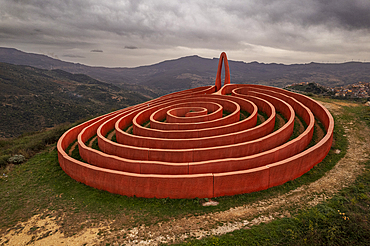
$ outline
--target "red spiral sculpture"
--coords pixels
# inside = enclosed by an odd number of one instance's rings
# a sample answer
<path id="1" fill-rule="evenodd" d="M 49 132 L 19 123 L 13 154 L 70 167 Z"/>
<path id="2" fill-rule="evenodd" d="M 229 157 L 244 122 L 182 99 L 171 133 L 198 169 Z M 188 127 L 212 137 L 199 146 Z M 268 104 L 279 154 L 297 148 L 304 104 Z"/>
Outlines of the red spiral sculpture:
<path id="1" fill-rule="evenodd" d="M 324 159 L 331 147 L 334 124 L 333 118 L 326 108 L 309 97 L 277 88 L 259 85 L 230 84 L 230 74 L 226 54 L 222 53 L 220 57 L 215 86 L 201 87 L 174 93 L 137 105 L 106 114 L 86 122 L 69 130 L 59 139 L 57 147 L 60 166 L 72 178 L 87 185 L 114 193 L 128 196 L 166 198 L 206 198 L 247 193 L 262 190 L 285 183 L 302 175 Z M 308 148 L 313 136 L 315 117 L 321 122 L 327 133 L 319 142 Z M 296 114 L 308 125 L 299 136 L 290 140 L 294 127 Z M 77 139 L 79 152 L 85 163 L 70 157 L 64 150 Z M 286 119 L 285 124 L 274 131 L 277 111 Z M 100 151 L 87 146 L 86 142 L 96 134 Z M 257 125 L 258 111 L 267 115 L 265 122 Z M 221 88 L 221 77 L 222 61 L 225 66 L 225 84 Z M 105 136 L 114 129 L 116 134 L 116 143 Z"/>

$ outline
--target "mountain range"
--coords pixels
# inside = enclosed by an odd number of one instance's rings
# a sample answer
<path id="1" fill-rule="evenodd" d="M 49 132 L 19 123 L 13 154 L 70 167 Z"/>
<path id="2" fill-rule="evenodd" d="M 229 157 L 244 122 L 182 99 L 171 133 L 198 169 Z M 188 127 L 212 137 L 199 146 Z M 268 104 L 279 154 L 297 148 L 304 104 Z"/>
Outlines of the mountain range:
<path id="1" fill-rule="evenodd" d="M 171 92 L 202 86 L 214 84 L 219 59 L 209 59 L 196 56 L 190 56 L 161 62 L 157 64 L 132 68 L 116 68 L 94 67 L 59 60 L 43 55 L 26 53 L 12 48 L 0 48 L 0 137 L 15 137 L 25 133 L 51 127 L 66 122 L 73 122 L 81 119 L 103 114 L 113 110 L 140 103 Z M 370 63 L 351 62 L 339 64 L 325 64 L 317 63 L 286 65 L 282 64 L 267 64 L 255 62 L 248 63 L 229 60 L 231 83 L 240 83 L 261 84 L 280 87 L 299 82 L 314 82 L 331 87 L 342 86 L 359 82 L 370 82 Z"/>
<path id="2" fill-rule="evenodd" d="M 142 66 L 134 68 L 116 68 L 94 67 L 76 63 L 66 62 L 43 55 L 27 53 L 11 48 L 0 48 L 0 62 L 8 63 L 18 65 L 25 65 L 48 70 L 54 69 L 58 69 L 75 74 L 85 74 L 95 79 L 100 81 L 117 85 L 124 84 L 129 84 L 142 85 L 150 88 L 160 94 L 163 94 L 195 87 L 214 84 L 218 62 L 218 58 L 209 59 L 196 56 L 188 56 L 173 60 L 169 60 L 147 66 Z M 337 63 L 319 63 L 297 64 L 288 65 L 272 63 L 268 64 L 256 62 L 247 63 L 239 61 L 229 60 L 230 71 L 231 75 L 231 83 L 240 83 L 261 84 L 279 87 L 283 87 L 289 84 L 300 82 L 315 82 L 324 85 L 333 87 L 356 83 L 360 81 L 366 82 L 370 82 L 370 63 L 357 62 Z"/>

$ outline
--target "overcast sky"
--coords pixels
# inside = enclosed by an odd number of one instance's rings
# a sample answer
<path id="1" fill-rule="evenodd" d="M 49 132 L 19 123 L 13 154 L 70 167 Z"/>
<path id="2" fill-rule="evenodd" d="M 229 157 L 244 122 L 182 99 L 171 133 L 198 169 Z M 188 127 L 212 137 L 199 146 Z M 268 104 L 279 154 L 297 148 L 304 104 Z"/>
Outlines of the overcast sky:
<path id="1" fill-rule="evenodd" d="M 222 51 L 226 52 L 230 60 L 255 61 L 269 63 L 296 63 L 321 62 L 370 61 L 370 0 L 298 0 L 214 1 L 158 0 L 152 1 L 94 0 L 0 0 L 0 46 L 16 48 L 23 51 L 44 54 L 63 60 L 96 66 L 129 67 L 152 64 L 165 60 L 178 58 L 183 56 L 196 55 L 209 58 L 218 57 Z"/>

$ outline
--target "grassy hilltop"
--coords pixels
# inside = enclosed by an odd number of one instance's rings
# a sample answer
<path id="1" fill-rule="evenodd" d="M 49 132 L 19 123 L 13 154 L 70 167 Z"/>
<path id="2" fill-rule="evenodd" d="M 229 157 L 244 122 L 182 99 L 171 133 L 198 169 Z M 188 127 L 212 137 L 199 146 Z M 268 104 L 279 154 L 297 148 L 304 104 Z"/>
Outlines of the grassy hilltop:
<path id="1" fill-rule="evenodd" d="M 368 155 L 359 154 L 359 149 L 369 152 L 369 147 L 370 108 L 358 103 L 321 98 L 316 98 L 328 106 L 335 118 L 334 144 L 327 157 L 310 171 L 301 177 L 283 185 L 255 193 L 226 197 L 215 198 L 220 204 L 215 207 L 203 207 L 199 199 L 152 199 L 125 197 L 98 190 L 77 182 L 65 174 L 58 164 L 56 146 L 56 142 L 61 133 L 73 125 L 65 125 L 49 130 L 9 140 L 0 140 L 1 155 L 30 152 L 29 159 L 21 165 L 2 167 L 0 183 L 0 244 L 15 243 L 19 236 L 26 242 L 51 243 L 47 240 L 76 244 L 123 245 L 133 240 L 143 241 L 148 240 L 182 243 L 188 245 L 342 245 L 346 244 L 367 245 L 370 239 L 370 163 Z M 337 191 L 331 194 L 324 190 L 320 192 L 320 187 L 325 187 L 324 179 L 330 171 L 339 175 L 335 182 L 343 184 Z M 347 156 L 357 157 L 344 173 L 335 171 L 346 165 L 346 161 L 350 161 Z M 235 225 L 236 230 L 221 236 L 213 235 L 221 228 L 226 228 L 222 235 Z M 202 240 L 195 240 L 197 234 L 186 234 L 185 230 L 196 231 L 205 236 Z M 319 191 L 306 195 L 305 191 L 316 185 Z M 341 178 L 350 173 L 353 181 Z M 173 236 L 179 239 L 171 242 Z M 359 170 L 354 173 L 355 165 Z M 328 186 L 329 190 L 335 187 Z M 284 197 L 284 202 L 279 202 Z"/>

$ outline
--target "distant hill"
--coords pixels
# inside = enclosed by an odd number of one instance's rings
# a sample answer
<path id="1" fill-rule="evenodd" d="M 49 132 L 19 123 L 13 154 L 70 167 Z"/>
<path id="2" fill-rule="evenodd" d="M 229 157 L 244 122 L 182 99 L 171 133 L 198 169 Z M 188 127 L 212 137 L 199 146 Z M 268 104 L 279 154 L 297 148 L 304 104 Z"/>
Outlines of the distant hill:
<path id="1" fill-rule="evenodd" d="M 296 84 L 285 87 L 285 89 L 297 92 L 302 92 L 306 94 L 313 94 L 325 96 L 334 96 L 335 92 L 332 90 L 328 89 L 328 88 L 316 83 L 310 82 L 311 83 L 303 84 Z"/>
<path id="2" fill-rule="evenodd" d="M 0 62 L 5 62 L 20 65 L 26 65 L 44 69 L 60 69 L 72 73 L 78 73 L 87 75 L 98 80 L 117 85 L 124 83 L 129 84 L 144 85 L 153 89 L 158 93 L 163 94 L 195 87 L 214 84 L 218 62 L 218 58 L 210 59 L 202 58 L 198 56 L 192 56 L 161 62 L 157 64 L 132 68 L 114 68 L 94 67 L 62 61 L 42 55 L 26 53 L 15 49 L 7 48 L 0 48 Z M 283 87 L 289 84 L 301 82 L 315 82 L 324 85 L 333 87 L 356 83 L 360 81 L 366 82 L 370 82 L 370 63 L 352 62 L 337 64 L 330 64 L 318 63 L 286 65 L 282 64 L 267 64 L 255 62 L 248 63 L 235 61 L 229 61 L 231 76 L 231 83 L 245 83 L 269 85 L 279 87 Z"/>
<path id="3" fill-rule="evenodd" d="M 47 70 L 35 68 L 27 66 L 13 65 L 5 63 L 0 63 L 0 137 L 13 137 L 27 132 L 36 131 L 66 122 L 74 122 L 80 119 L 106 113 L 110 111 L 122 108 L 149 100 L 159 95 L 149 89 L 139 85 L 122 84 L 119 86 L 102 82 L 82 74 L 72 74 L 59 69 L 53 70 Z"/>

